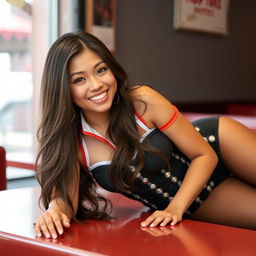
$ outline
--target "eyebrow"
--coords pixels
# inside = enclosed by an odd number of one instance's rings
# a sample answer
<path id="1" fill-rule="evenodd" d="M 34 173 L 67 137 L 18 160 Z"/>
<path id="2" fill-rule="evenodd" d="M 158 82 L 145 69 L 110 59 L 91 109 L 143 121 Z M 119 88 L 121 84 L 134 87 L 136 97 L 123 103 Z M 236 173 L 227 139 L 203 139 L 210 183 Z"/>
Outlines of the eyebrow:
<path id="1" fill-rule="evenodd" d="M 71 78 L 71 77 L 75 75 L 83 74 L 86 72 L 82 71 L 80 71 L 72 73 L 69 77 L 70 80 Z M 93 70 L 94 69 L 101 64 L 105 62 L 102 60 L 101 61 L 97 63 L 93 66 Z"/>

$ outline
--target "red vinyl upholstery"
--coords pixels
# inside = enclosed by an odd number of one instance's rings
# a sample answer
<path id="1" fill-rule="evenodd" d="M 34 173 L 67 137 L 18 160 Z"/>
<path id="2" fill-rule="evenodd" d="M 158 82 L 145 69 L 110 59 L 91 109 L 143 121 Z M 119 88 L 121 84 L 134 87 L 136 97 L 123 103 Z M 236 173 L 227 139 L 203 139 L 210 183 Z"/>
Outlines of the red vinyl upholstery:
<path id="1" fill-rule="evenodd" d="M 5 190 L 7 186 L 6 183 L 6 153 L 4 148 L 2 147 L 0 147 L 0 190 Z"/>

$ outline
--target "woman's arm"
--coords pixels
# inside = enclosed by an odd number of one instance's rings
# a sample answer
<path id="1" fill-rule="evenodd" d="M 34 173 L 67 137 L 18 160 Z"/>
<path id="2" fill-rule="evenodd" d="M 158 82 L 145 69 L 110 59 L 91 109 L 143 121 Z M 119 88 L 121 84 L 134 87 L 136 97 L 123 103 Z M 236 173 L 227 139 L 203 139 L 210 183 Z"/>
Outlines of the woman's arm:
<path id="1" fill-rule="evenodd" d="M 174 225 L 182 219 L 182 216 L 186 210 L 194 200 L 207 182 L 217 164 L 218 159 L 214 151 L 184 116 L 179 112 L 176 120 L 168 127 L 163 131 L 173 142 L 179 150 L 185 154 L 191 161 L 183 182 L 178 191 L 171 202 L 165 210 L 155 212 L 142 223 L 142 226 L 151 226 L 153 227 L 158 225 L 165 226 L 170 222 Z M 175 108 L 170 102 L 158 93 L 149 87 L 143 86 L 136 90 L 138 95 L 146 102 L 147 106 L 146 112 L 143 114 L 143 118 L 147 121 L 148 126 L 152 126 L 163 127 L 174 114 Z"/>
<path id="2" fill-rule="evenodd" d="M 48 208 L 42 216 L 38 220 L 35 225 L 35 229 L 37 237 L 41 237 L 42 233 L 46 238 L 57 238 L 58 234 L 61 235 L 63 232 L 63 227 L 69 228 L 70 224 L 70 221 L 77 212 L 78 204 L 79 190 L 80 168 L 80 164 L 78 160 L 74 168 L 75 169 L 74 174 L 75 174 L 70 184 L 69 194 L 70 200 L 71 198 L 74 213 L 68 204 L 64 200 L 58 197 L 58 191 L 53 191 L 52 196 L 52 200 L 50 203 Z"/>

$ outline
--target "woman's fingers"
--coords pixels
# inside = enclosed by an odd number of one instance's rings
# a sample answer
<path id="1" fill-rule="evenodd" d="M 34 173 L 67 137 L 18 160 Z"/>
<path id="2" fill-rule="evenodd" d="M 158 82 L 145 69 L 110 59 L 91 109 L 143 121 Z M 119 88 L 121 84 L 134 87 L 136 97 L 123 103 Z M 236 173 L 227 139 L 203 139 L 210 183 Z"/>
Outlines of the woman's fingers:
<path id="1" fill-rule="evenodd" d="M 35 227 L 36 236 L 39 237 L 43 236 L 42 235 L 41 229 L 38 222 L 36 222 Z"/>
<path id="2" fill-rule="evenodd" d="M 62 212 L 61 217 L 62 221 L 62 225 L 67 228 L 70 227 L 70 221 L 68 217 L 64 214 Z"/>
<path id="3" fill-rule="evenodd" d="M 159 225 L 161 223 L 162 223 L 165 218 L 164 216 L 158 216 L 158 218 L 157 216 L 149 226 L 151 227 L 155 227 Z"/>
<path id="4" fill-rule="evenodd" d="M 163 227 L 164 226 L 168 225 L 171 221 L 171 225 L 174 225 L 179 222 L 179 220 L 178 216 L 174 215 L 171 214 L 171 213 L 164 211 L 156 211 L 151 215 L 144 221 L 141 224 L 142 227 L 147 227 L 147 226 L 151 227 L 155 227 L 159 225 Z"/>
<path id="5" fill-rule="evenodd" d="M 172 226 L 176 225 L 179 221 L 178 217 L 177 216 L 173 216 L 173 218 L 171 224 Z"/>
<path id="6" fill-rule="evenodd" d="M 44 236 L 44 237 L 49 238 L 51 237 L 51 234 L 48 228 L 48 227 L 50 224 L 49 220 L 44 219 L 47 217 L 45 216 L 43 217 L 41 217 L 39 221 L 39 225 Z"/>
<path id="7" fill-rule="evenodd" d="M 63 234 L 63 228 L 61 220 L 59 215 L 54 215 L 56 216 L 52 216 L 52 218 L 55 228 L 56 228 L 59 235 Z"/>
<path id="8" fill-rule="evenodd" d="M 162 221 L 163 222 L 159 225 L 163 227 L 170 223 L 170 221 L 174 220 L 175 216 L 168 216 Z"/>
<path id="9" fill-rule="evenodd" d="M 69 219 L 66 215 L 61 212 L 57 210 L 49 210 L 39 219 L 35 226 L 35 230 L 37 237 L 41 237 L 43 233 L 43 235 L 47 238 L 51 238 L 56 239 L 58 235 L 59 233 L 59 235 L 63 234 L 63 226 L 65 227 L 69 227 L 70 223 Z"/>
<path id="10" fill-rule="evenodd" d="M 146 220 L 141 223 L 142 228 L 143 227 L 146 227 L 150 225 L 154 220 L 155 219 L 153 215 L 150 215 Z"/>

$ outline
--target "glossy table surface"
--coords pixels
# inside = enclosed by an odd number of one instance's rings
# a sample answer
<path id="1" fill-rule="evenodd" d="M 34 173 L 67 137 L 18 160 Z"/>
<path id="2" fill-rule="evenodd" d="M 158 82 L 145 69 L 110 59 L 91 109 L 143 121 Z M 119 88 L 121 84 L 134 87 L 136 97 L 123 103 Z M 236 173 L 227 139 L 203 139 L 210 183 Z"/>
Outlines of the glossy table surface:
<path id="1" fill-rule="evenodd" d="M 38 205 L 39 187 L 10 190 L 0 192 L 0 203 L 1 207 L 0 216 L 0 255 L 34 255 L 38 256 L 43 255 L 114 255 L 118 256 L 135 255 L 224 255 L 256 255 L 256 231 L 236 228 L 188 220 L 184 220 L 173 228 L 169 226 L 164 228 L 141 228 L 140 223 L 145 217 L 149 215 L 146 208 L 140 204 L 117 194 L 104 192 L 105 196 L 111 199 L 114 205 L 113 214 L 116 218 L 111 221 L 95 221 L 91 220 L 83 224 L 72 223 L 70 228 L 64 232 L 62 236 L 55 240 L 42 238 L 35 238 L 33 224 L 41 213 Z"/>

